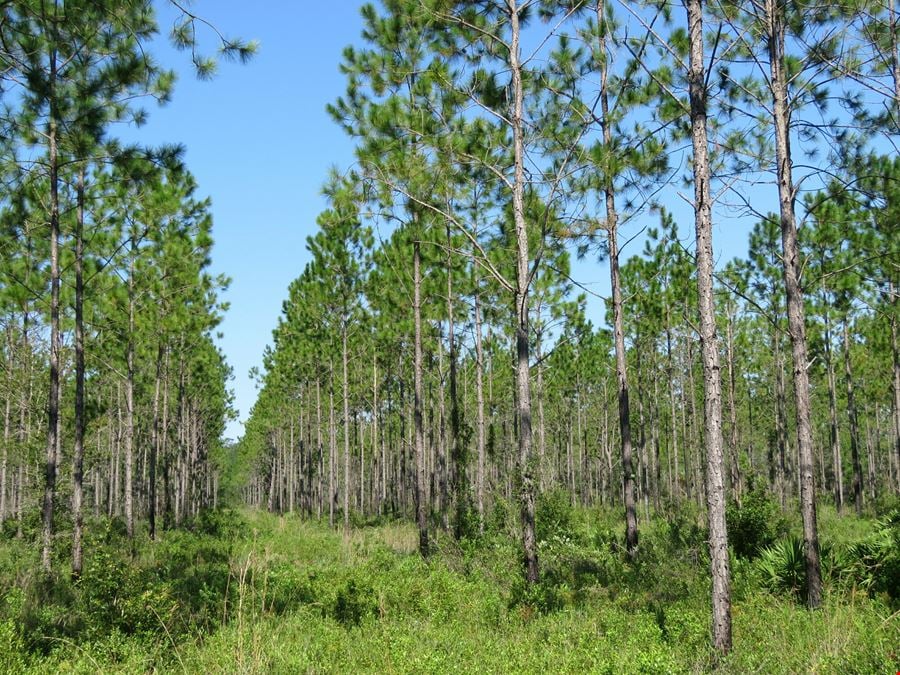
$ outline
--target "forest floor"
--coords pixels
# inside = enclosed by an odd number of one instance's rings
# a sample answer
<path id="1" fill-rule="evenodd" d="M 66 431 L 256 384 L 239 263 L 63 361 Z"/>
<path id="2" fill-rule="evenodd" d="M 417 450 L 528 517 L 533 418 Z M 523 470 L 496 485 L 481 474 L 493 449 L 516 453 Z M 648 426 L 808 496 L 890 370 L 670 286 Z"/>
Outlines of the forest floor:
<path id="1" fill-rule="evenodd" d="M 618 510 L 571 509 L 562 497 L 544 504 L 540 537 L 541 584 L 527 589 L 520 580 L 518 541 L 506 532 L 513 510 L 500 510 L 484 535 L 458 542 L 441 533 L 427 562 L 417 554 L 415 528 L 402 523 L 359 524 L 345 535 L 317 522 L 247 510 L 218 512 L 200 519 L 190 531 L 172 531 L 129 552 L 117 521 L 93 521 L 83 577 L 77 583 L 37 578 L 37 551 L 26 540 L 6 539 L 0 544 L 0 672 L 106 672 L 269 673 L 322 672 L 579 672 L 708 672 L 715 665 L 709 650 L 708 571 L 703 530 L 693 509 L 669 509 L 667 517 L 642 522 L 639 561 L 628 564 L 617 542 L 622 539 Z M 900 622 L 896 592 L 896 538 L 887 540 L 887 554 L 864 575 L 852 557 L 865 558 L 885 536 L 897 537 L 900 520 L 840 517 L 822 508 L 821 535 L 827 564 L 824 608 L 808 612 L 798 594 L 798 569 L 789 547 L 774 545 L 756 557 L 732 556 L 734 649 L 717 667 L 725 673 L 892 673 L 900 669 Z M 795 523 L 783 520 L 780 542 L 790 542 Z M 61 549 L 56 565 L 64 570 L 67 553 Z"/>

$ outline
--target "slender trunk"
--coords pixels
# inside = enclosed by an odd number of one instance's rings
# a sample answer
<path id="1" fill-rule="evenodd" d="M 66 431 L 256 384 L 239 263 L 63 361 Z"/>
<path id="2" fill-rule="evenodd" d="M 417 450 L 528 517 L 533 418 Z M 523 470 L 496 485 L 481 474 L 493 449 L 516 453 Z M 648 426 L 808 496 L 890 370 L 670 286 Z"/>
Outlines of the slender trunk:
<path id="1" fill-rule="evenodd" d="M 157 351 L 156 369 L 153 404 L 150 450 L 148 473 L 148 508 L 149 536 L 152 541 L 156 539 L 157 488 L 156 484 L 157 464 L 161 434 L 160 423 L 160 402 L 161 384 L 163 377 L 164 354 L 165 348 L 161 339 Z"/>
<path id="2" fill-rule="evenodd" d="M 6 516 L 7 506 L 7 469 L 11 434 L 13 387 L 14 377 L 13 373 L 14 361 L 12 330 L 12 323 L 7 325 L 7 383 L 4 418 L 2 458 L 0 462 L 0 533 L 2 531 Z"/>
<path id="3" fill-rule="evenodd" d="M 669 306 L 666 306 L 666 343 L 668 392 L 669 391 L 670 440 L 672 452 L 669 458 L 672 464 L 670 470 L 670 494 L 676 500 L 680 501 L 682 494 L 680 483 L 680 474 L 679 451 L 677 433 L 676 393 L 674 383 L 674 373 L 672 351 L 672 343 Z"/>
<path id="4" fill-rule="evenodd" d="M 535 503 L 533 479 L 532 452 L 531 400 L 529 362 L 529 255 L 528 236 L 524 210 L 525 173 L 522 67 L 520 63 L 520 9 L 517 5 L 517 0 L 507 0 L 510 15 L 511 39 L 509 62 L 512 80 L 513 103 L 511 112 L 514 158 L 514 174 L 512 202 L 516 239 L 516 285 L 515 302 L 517 315 L 516 336 L 516 388 L 518 411 L 518 457 L 520 485 L 520 500 L 525 572 L 527 583 L 538 582 L 539 572 L 535 531 Z"/>
<path id="5" fill-rule="evenodd" d="M 776 433 L 777 455 L 774 459 L 774 464 L 770 472 L 770 478 L 773 474 L 782 509 L 786 508 L 787 494 L 786 462 L 787 446 L 787 423 L 786 400 L 784 381 L 784 361 L 781 346 L 780 331 L 776 326 L 774 337 L 775 342 L 776 390 L 775 404 L 776 408 Z"/>
<path id="6" fill-rule="evenodd" d="M 50 89 L 49 94 L 50 108 L 48 142 L 49 157 L 50 207 L 50 332 L 48 416 L 45 479 L 42 513 L 42 570 L 48 574 L 51 569 L 51 557 L 53 530 L 53 518 L 57 471 L 60 394 L 60 355 L 61 349 L 60 326 L 60 272 L 59 255 L 60 225 L 59 202 L 58 113 L 55 92 L 57 73 L 57 53 L 52 49 L 49 56 L 50 64 Z"/>
<path id="7" fill-rule="evenodd" d="M 823 301 L 825 307 L 824 318 L 824 348 L 829 398 L 829 433 L 834 477 L 833 484 L 835 507 L 838 513 L 842 511 L 844 501 L 843 486 L 843 468 L 841 454 L 839 429 L 838 424 L 836 386 L 832 350 L 832 343 L 829 313 L 827 306 Z"/>
<path id="8" fill-rule="evenodd" d="M 739 458 L 739 450 L 740 446 L 736 402 L 736 377 L 734 361 L 733 314 L 729 312 L 727 327 L 727 362 L 729 387 L 728 392 L 729 419 L 730 425 L 730 440 L 729 444 L 732 494 L 737 503 L 740 505 L 743 491 L 743 478 Z"/>
<path id="9" fill-rule="evenodd" d="M 77 185 L 77 199 L 75 231 L 75 258 L 74 262 L 75 282 L 75 402 L 73 465 L 73 494 L 72 499 L 73 521 L 72 577 L 79 578 L 82 572 L 83 562 L 82 540 L 83 536 L 83 473 L 85 418 L 84 398 L 85 394 L 85 354 L 83 308 L 84 283 L 83 270 L 84 242 L 83 238 L 85 197 L 85 170 L 83 166 L 79 171 Z"/>
<path id="10" fill-rule="evenodd" d="M 450 432 L 449 443 L 452 466 L 451 482 L 453 498 L 455 503 L 454 536 L 458 540 L 462 537 L 465 514 L 467 505 L 465 473 L 466 465 L 463 447 L 459 440 L 460 430 L 460 416 L 458 394 L 458 380 L 454 317 L 453 287 L 452 283 L 453 271 L 451 254 L 452 248 L 451 230 L 449 224 L 446 228 L 447 246 L 447 299 L 450 415 Z"/>
<path id="11" fill-rule="evenodd" d="M 439 490 L 437 498 L 437 508 L 440 518 L 442 529 L 446 531 L 449 527 L 448 514 L 449 499 L 448 494 L 448 466 L 446 457 L 447 451 L 446 432 L 446 415 L 444 397 L 443 338 L 442 324 L 438 322 L 437 353 L 438 358 L 437 369 L 438 373 L 437 386 L 438 392 L 436 397 L 432 396 L 432 401 L 436 399 L 438 407 L 437 415 L 438 419 L 437 450 L 437 468 L 435 472 L 435 477 Z M 432 423 L 432 433 L 435 427 Z"/>
<path id="12" fill-rule="evenodd" d="M 419 233 L 417 227 L 414 234 L 416 238 L 413 244 L 413 281 L 414 293 L 413 302 L 414 324 L 414 408 L 413 412 L 415 440 L 416 500 L 416 518 L 419 534 L 419 551 L 422 557 L 427 557 L 429 552 L 427 517 L 427 504 L 423 415 L 423 369 L 421 303 L 421 270 Z"/>
<path id="13" fill-rule="evenodd" d="M 477 426 L 477 460 L 476 483 L 476 495 L 479 518 L 479 529 L 482 533 L 484 529 L 484 493 L 485 471 L 485 409 L 483 381 L 484 377 L 484 359 L 482 339 L 482 326 L 480 308 L 480 293 L 476 287 L 474 298 L 475 337 L 476 357 L 475 366 L 476 372 Z"/>
<path id="14" fill-rule="evenodd" d="M 351 486 L 350 485 L 350 434 L 349 401 L 348 354 L 348 341 L 347 319 L 343 323 L 342 331 L 343 403 L 343 417 L 344 473 L 343 516 L 345 533 L 349 531 L 349 515 Z"/>
<path id="15" fill-rule="evenodd" d="M 785 29 L 781 12 L 776 0 L 766 0 L 769 36 L 770 84 L 773 96 L 773 114 L 781 223 L 784 280 L 786 293 L 789 329 L 792 346 L 799 464 L 801 512 L 803 524 L 808 607 L 819 608 L 822 598 L 822 585 L 815 499 L 815 490 L 812 461 L 812 436 L 804 303 L 800 279 L 801 262 L 794 208 L 795 192 L 792 176 L 792 165 L 789 134 L 790 126 L 790 113 L 785 68 Z"/>
<path id="16" fill-rule="evenodd" d="M 848 413 L 850 432 L 851 456 L 853 471 L 853 478 L 852 485 L 854 496 L 855 510 L 858 517 L 862 514 L 863 500 L 863 480 L 860 456 L 860 448 L 859 429 L 852 370 L 850 349 L 851 345 L 848 322 L 846 318 L 843 322 L 843 341 L 845 374 L 847 391 Z"/>
<path id="17" fill-rule="evenodd" d="M 328 499 L 329 497 L 329 526 L 334 529 L 334 509 L 336 497 L 335 480 L 336 432 L 334 414 L 334 375 L 333 366 L 330 368 L 331 374 L 331 378 L 329 390 L 329 490 Z"/>
<path id="18" fill-rule="evenodd" d="M 377 349 L 373 347 L 372 363 L 373 369 L 373 379 L 372 390 L 373 396 L 372 419 L 373 428 L 372 431 L 372 452 L 373 460 L 378 461 L 379 466 L 374 467 L 373 472 L 374 485 L 371 494 L 371 500 L 374 502 L 377 498 L 378 502 L 375 506 L 375 512 L 380 514 L 384 498 L 383 488 L 384 480 L 384 449 L 381 445 L 380 459 L 375 459 L 379 457 L 379 413 L 377 367 Z M 379 470 L 381 475 L 381 490 L 378 484 L 379 480 Z"/>
<path id="19" fill-rule="evenodd" d="M 637 554 L 638 536 L 635 501 L 634 471 L 632 465 L 632 446 L 629 391 L 624 334 L 623 304 L 620 285 L 619 260 L 617 237 L 618 214 L 615 206 L 613 176 L 604 175 L 605 207 L 614 321 L 614 335 L 619 423 L 622 453 L 622 464 L 626 533 L 626 549 L 632 560 Z M 608 54 L 605 28 L 600 31 L 599 47 L 601 125 L 604 146 L 612 150 L 612 134 L 609 121 L 608 82 Z M 598 26 L 606 26 L 604 13 L 605 4 L 601 1 L 597 7 Z"/>
<path id="20" fill-rule="evenodd" d="M 163 528 L 171 527 L 172 512 L 170 478 L 170 459 L 168 451 L 169 417 L 169 349 L 165 350 L 163 367 L 164 371 L 162 402 L 162 419 L 159 439 L 157 439 L 159 451 L 158 458 L 162 457 L 162 474 L 163 496 L 162 502 L 163 518 Z"/>
<path id="21" fill-rule="evenodd" d="M 324 480 L 324 448 L 322 438 L 321 392 L 320 378 L 317 373 L 316 380 L 316 417 L 317 451 L 319 458 L 319 464 L 321 468 L 319 475 L 319 499 L 317 507 L 317 515 L 321 516 L 323 505 L 322 503 L 324 490 L 322 484 Z M 330 521 L 330 526 L 333 527 L 333 517 Z"/>
<path id="22" fill-rule="evenodd" d="M 724 466 L 720 369 L 715 320 L 710 173 L 708 154 L 707 113 L 701 0 L 686 0 L 690 40 L 689 88 L 692 130 L 697 272 L 701 345 L 704 377 L 705 423 L 704 433 L 707 453 L 706 490 L 712 582 L 712 646 L 722 655 L 730 651 L 732 643 L 731 627 L 730 576 L 725 511 Z"/>
<path id="23" fill-rule="evenodd" d="M 127 535 L 131 540 L 134 536 L 134 419 L 134 393 L 135 371 L 134 357 L 135 345 L 134 341 L 135 323 L 135 256 L 136 238 L 132 233 L 129 267 L 128 292 L 128 333 L 126 339 L 126 366 L 125 401 L 126 405 L 125 428 L 125 490 L 124 503 Z"/>
<path id="24" fill-rule="evenodd" d="M 897 469 L 897 485 L 900 489 L 900 347 L 897 334 L 898 330 L 897 324 L 900 319 L 900 309 L 898 309 L 898 298 L 894 284 L 890 282 L 889 291 L 892 298 L 890 327 L 891 331 L 891 343 L 893 367 L 893 396 L 894 458 Z M 898 107 L 900 107 L 900 94 L 898 94 Z"/>

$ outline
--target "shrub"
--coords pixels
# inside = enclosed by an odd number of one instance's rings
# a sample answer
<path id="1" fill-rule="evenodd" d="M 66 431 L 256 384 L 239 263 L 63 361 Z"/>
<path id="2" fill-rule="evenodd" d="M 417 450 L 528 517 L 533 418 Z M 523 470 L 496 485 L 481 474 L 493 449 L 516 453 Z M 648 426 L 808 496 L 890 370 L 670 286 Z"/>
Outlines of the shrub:
<path id="1" fill-rule="evenodd" d="M 871 594 L 886 593 L 894 606 L 900 599 L 900 508 L 877 521 L 875 532 L 864 539 L 849 546 L 845 558 L 844 576 L 857 586 L 864 589 Z"/>
<path id="2" fill-rule="evenodd" d="M 729 539 L 736 555 L 751 559 L 757 557 L 763 549 L 772 546 L 779 537 L 786 533 L 786 524 L 780 513 L 778 505 L 762 490 L 754 490 L 745 496 L 740 506 L 735 501 L 728 505 L 726 515 Z"/>
<path id="3" fill-rule="evenodd" d="M 763 549 L 757 562 L 757 566 L 761 573 L 763 583 L 770 591 L 778 593 L 786 592 L 796 596 L 805 593 L 806 580 L 805 561 L 802 539 L 796 536 L 791 536 L 776 542 L 768 548 Z"/>
<path id="4" fill-rule="evenodd" d="M 370 586 L 357 583 L 354 579 L 350 579 L 338 590 L 333 607 L 332 614 L 334 619 L 345 626 L 358 626 L 366 616 L 375 615 L 377 608 L 377 603 L 374 592 Z"/>
<path id="5" fill-rule="evenodd" d="M 556 489 L 539 494 L 536 503 L 536 513 L 535 517 L 536 537 L 538 542 L 547 541 L 554 537 L 563 537 L 570 538 L 574 536 L 573 521 L 573 509 L 570 496 L 565 490 Z"/>

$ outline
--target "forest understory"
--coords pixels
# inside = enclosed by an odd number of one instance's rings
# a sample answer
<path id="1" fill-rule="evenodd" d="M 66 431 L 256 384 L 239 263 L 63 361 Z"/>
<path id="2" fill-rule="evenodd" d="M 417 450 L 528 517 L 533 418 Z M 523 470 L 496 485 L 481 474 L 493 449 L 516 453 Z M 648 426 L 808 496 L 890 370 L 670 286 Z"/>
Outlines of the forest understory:
<path id="1" fill-rule="evenodd" d="M 85 673 L 500 672 L 683 673 L 717 671 L 727 673 L 885 673 L 900 668 L 900 585 L 900 512 L 895 504 L 887 513 L 839 517 L 828 507 L 820 515 L 825 587 L 823 607 L 811 613 L 804 605 L 802 552 L 798 551 L 800 524 L 760 494 L 729 510 L 730 532 L 741 553 L 732 550 L 734 645 L 730 655 L 716 659 L 710 648 L 708 551 L 702 515 L 690 505 L 670 508 L 642 524 L 641 548 L 633 562 L 623 548 L 624 530 L 618 509 L 572 507 L 569 494 L 554 491 L 538 500 L 538 548 L 544 576 L 533 588 L 523 582 L 514 506 L 498 501 L 483 533 L 457 540 L 438 530 L 430 559 L 421 558 L 414 525 L 389 520 L 354 523 L 348 532 L 334 531 L 324 522 L 248 509 L 207 511 L 183 530 L 165 532 L 155 544 L 142 535 L 130 546 L 120 519 L 89 521 L 90 555 L 81 580 L 41 578 L 35 545 L 7 533 L 0 547 L 0 671 L 26 673 Z M 61 567 L 69 552 L 57 549 Z"/>

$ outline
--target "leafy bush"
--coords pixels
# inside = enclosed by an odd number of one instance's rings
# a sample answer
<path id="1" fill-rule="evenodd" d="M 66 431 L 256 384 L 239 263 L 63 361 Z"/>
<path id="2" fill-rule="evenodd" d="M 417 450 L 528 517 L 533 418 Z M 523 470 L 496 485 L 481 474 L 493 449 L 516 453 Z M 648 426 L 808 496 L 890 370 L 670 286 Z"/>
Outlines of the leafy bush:
<path id="1" fill-rule="evenodd" d="M 778 506 L 763 490 L 754 490 L 745 496 L 741 504 L 733 502 L 728 505 L 726 513 L 729 541 L 737 555 L 746 558 L 756 558 L 762 550 L 773 545 L 778 538 L 786 533 L 786 523 L 782 517 Z"/>
<path id="2" fill-rule="evenodd" d="M 234 602 L 237 584 L 232 584 L 231 565 L 232 543 L 226 539 L 180 531 L 170 533 L 157 545 L 156 562 L 152 569 L 155 579 L 166 586 L 179 606 L 179 617 L 182 630 L 191 631 L 199 629 L 208 631 L 217 627 L 223 619 L 226 604 L 230 606 Z"/>
<path id="3" fill-rule="evenodd" d="M 536 503 L 536 513 L 535 517 L 536 537 L 538 542 L 547 541 L 553 537 L 574 537 L 573 522 L 574 518 L 573 514 L 574 510 L 571 504 L 571 498 L 567 491 L 560 489 L 556 489 L 539 494 Z"/>
<path id="4" fill-rule="evenodd" d="M 876 531 L 861 541 L 852 544 L 848 547 L 845 558 L 844 577 L 849 580 L 856 586 L 864 589 L 871 594 L 886 593 L 895 607 L 900 599 L 900 508 L 876 522 Z"/>
<path id="5" fill-rule="evenodd" d="M 332 611 L 333 618 L 345 626 L 358 626 L 366 616 L 375 615 L 377 608 L 377 604 L 372 588 L 366 585 L 358 584 L 352 577 L 337 593 Z"/>

